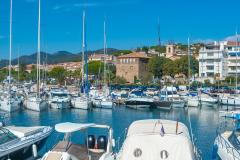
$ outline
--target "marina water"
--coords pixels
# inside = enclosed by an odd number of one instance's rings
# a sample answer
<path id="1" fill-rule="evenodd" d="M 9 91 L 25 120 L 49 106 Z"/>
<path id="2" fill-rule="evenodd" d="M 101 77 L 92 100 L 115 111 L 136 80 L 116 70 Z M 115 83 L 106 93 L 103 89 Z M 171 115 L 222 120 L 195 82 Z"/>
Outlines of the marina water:
<path id="1" fill-rule="evenodd" d="M 192 130 L 194 136 L 197 140 L 197 147 L 201 150 L 202 154 L 202 159 L 209 160 L 212 156 L 212 149 L 214 141 L 216 137 L 216 130 L 221 120 L 219 117 L 219 108 L 210 106 L 204 106 L 197 108 L 190 108 L 186 109 L 180 108 L 179 109 L 175 108 L 169 111 L 165 110 L 159 110 L 155 109 L 149 110 L 138 110 L 130 109 L 124 106 L 116 106 L 113 110 L 103 109 L 94 109 L 90 111 L 81 110 L 75 109 L 70 109 L 60 110 L 50 109 L 40 112 L 42 113 L 26 110 L 24 110 L 17 112 L 12 113 L 7 119 L 8 123 L 11 125 L 21 125 L 26 126 L 45 125 L 49 125 L 54 127 L 55 124 L 68 121 L 82 123 L 80 122 L 89 123 L 93 122 L 100 124 L 105 124 L 109 125 L 113 128 L 114 132 L 114 136 L 116 143 L 116 150 L 120 148 L 124 138 L 124 134 L 125 130 L 133 121 L 143 119 L 157 119 L 161 118 L 163 119 L 178 120 L 184 123 L 190 128 L 189 117 L 191 122 Z M 45 147 L 40 151 L 40 155 L 43 155 L 47 151 L 55 144 L 60 140 L 62 135 L 56 132 L 55 131 L 49 138 L 47 143 Z"/>

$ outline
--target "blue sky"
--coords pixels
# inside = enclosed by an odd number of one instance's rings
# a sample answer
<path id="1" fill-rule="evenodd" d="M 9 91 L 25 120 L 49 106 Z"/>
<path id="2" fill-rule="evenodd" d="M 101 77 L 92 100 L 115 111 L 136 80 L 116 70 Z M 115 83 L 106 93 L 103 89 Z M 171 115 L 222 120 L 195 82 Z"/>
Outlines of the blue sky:
<path id="1" fill-rule="evenodd" d="M 240 0 L 145 0 L 42 0 L 42 45 L 41 49 L 50 52 L 55 52 L 61 50 L 66 50 L 75 53 L 80 52 L 82 39 L 82 12 L 84 4 L 86 8 L 87 35 L 87 49 L 91 50 L 103 48 L 103 21 L 105 16 L 107 21 L 107 31 L 108 47 L 112 47 L 122 49 L 132 49 L 139 46 L 148 45 L 153 45 L 157 43 L 157 22 L 159 16 L 161 31 L 161 40 L 166 43 L 169 41 L 181 42 L 185 43 L 190 34 L 192 41 L 221 40 L 235 33 L 236 27 L 240 27 L 239 12 Z M 26 54 L 30 54 L 36 51 L 37 47 L 37 21 L 38 5 L 37 0 L 13 0 L 13 56 L 16 58 L 18 47 L 20 51 L 20 55 Z M 9 32 L 9 0 L 0 0 L 0 59 L 4 58 L 8 58 Z"/>

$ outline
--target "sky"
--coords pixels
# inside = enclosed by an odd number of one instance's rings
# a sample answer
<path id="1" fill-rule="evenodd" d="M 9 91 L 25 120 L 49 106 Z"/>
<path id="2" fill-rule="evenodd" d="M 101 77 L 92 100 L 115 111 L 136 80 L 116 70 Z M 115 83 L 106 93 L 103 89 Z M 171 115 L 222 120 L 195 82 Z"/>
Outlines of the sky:
<path id="1" fill-rule="evenodd" d="M 156 45 L 158 42 L 158 18 L 160 23 L 160 35 L 162 43 L 175 42 L 186 43 L 189 36 L 192 42 L 201 41 L 222 40 L 235 34 L 236 28 L 240 27 L 239 10 L 240 0 L 146 0 L 41 0 L 41 50 L 53 53 L 61 50 L 77 53 L 81 51 L 82 35 L 82 13 L 84 8 L 86 12 L 86 26 L 87 50 L 93 50 L 103 48 L 103 21 L 106 20 L 107 43 L 107 47 L 122 49 L 133 49 L 140 46 L 149 45 Z M 37 50 L 37 31 L 38 9 L 38 0 L 13 0 L 13 57 L 20 55 L 31 54 Z M 0 0 L 0 59 L 8 58 L 9 52 L 9 16 L 10 0 Z"/>

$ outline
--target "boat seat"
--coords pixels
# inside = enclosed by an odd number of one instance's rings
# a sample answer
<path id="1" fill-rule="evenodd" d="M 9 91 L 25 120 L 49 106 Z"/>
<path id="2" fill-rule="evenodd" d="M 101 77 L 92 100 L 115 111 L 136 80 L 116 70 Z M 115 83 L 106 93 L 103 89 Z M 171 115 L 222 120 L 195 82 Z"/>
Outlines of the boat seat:
<path id="1" fill-rule="evenodd" d="M 62 156 L 62 153 L 58 152 L 49 152 L 48 155 L 45 160 L 61 160 Z"/>

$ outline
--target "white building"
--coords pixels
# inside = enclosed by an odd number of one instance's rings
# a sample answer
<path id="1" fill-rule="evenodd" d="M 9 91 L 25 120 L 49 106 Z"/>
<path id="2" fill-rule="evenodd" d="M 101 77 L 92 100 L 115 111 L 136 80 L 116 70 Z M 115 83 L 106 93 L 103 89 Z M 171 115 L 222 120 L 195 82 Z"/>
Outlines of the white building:
<path id="1" fill-rule="evenodd" d="M 218 79 L 223 80 L 228 74 L 228 53 L 227 42 L 225 41 L 221 42 L 215 42 L 211 44 L 206 45 L 202 48 L 200 49 L 199 56 L 199 76 L 203 82 L 205 79 L 209 79 L 212 83 L 214 80 L 214 79 Z"/>
<path id="2" fill-rule="evenodd" d="M 228 76 L 236 76 L 236 73 L 239 77 L 240 73 L 240 45 L 235 42 L 228 42 Z M 236 69 L 237 67 L 237 71 Z"/>

